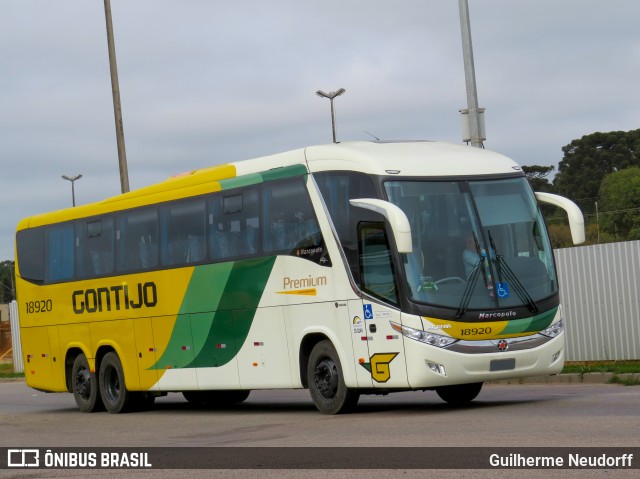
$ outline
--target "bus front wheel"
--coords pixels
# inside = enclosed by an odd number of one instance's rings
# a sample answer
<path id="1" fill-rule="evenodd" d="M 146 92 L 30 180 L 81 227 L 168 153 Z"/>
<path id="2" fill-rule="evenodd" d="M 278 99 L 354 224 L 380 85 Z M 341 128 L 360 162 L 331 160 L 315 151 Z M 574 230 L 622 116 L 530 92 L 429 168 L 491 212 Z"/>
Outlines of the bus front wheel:
<path id="1" fill-rule="evenodd" d="M 441 399 L 452 405 L 463 405 L 468 403 L 477 397 L 484 383 L 480 382 L 481 383 L 475 383 L 458 385 L 446 386 L 436 388 L 436 392 Z"/>
<path id="2" fill-rule="evenodd" d="M 336 350 L 330 341 L 324 340 L 315 345 L 310 354 L 307 371 L 308 384 L 310 393 L 315 406 L 323 414 L 338 414 L 348 412 L 355 407 L 359 398 L 359 393 L 345 386 L 342 368 Z"/>
<path id="3" fill-rule="evenodd" d="M 109 352 L 104 357 L 100 365 L 99 376 L 100 394 L 105 407 L 109 413 L 118 413 L 126 411 L 132 404 L 134 397 L 126 388 L 124 374 L 121 362 L 118 356 L 115 352 Z"/>
<path id="4" fill-rule="evenodd" d="M 104 410 L 103 403 L 101 399 L 98 383 L 98 378 L 95 373 L 91 372 L 86 356 L 81 353 L 75 359 L 72 367 L 71 386 L 75 401 L 79 409 L 83 412 L 94 412 Z"/>

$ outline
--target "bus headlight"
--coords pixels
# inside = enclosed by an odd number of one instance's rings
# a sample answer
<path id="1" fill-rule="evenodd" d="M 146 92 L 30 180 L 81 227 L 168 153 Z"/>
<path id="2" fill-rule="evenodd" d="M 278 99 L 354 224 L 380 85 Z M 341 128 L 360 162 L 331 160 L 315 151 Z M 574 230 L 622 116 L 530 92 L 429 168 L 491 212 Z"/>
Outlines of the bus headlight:
<path id="1" fill-rule="evenodd" d="M 565 321 L 561 320 L 553 324 L 544 330 L 540 331 L 540 334 L 553 338 L 557 336 L 563 332 L 564 328 L 564 322 Z"/>
<path id="2" fill-rule="evenodd" d="M 415 329 L 392 322 L 390 322 L 392 328 L 408 338 L 433 346 L 444 348 L 458 341 L 457 339 L 442 335 Z"/>

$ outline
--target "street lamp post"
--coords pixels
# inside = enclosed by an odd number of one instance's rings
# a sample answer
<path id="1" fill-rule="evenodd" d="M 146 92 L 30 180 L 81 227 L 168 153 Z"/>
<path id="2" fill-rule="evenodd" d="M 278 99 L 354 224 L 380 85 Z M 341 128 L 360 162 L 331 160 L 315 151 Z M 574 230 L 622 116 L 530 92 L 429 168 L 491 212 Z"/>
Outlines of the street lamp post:
<path id="1" fill-rule="evenodd" d="M 343 88 L 341 88 L 336 91 L 331 91 L 333 92 L 326 93 L 320 90 L 317 91 L 316 94 L 321 97 L 330 99 L 331 111 L 332 130 L 333 136 L 333 143 L 337 143 L 336 138 L 335 117 L 334 110 L 334 106 L 333 102 L 335 97 L 342 95 L 346 90 Z"/>
<path id="2" fill-rule="evenodd" d="M 82 177 L 82 173 L 78 175 L 71 177 L 70 177 L 66 175 L 62 175 L 62 178 L 71 182 L 72 190 L 72 204 L 74 208 L 75 206 L 75 195 L 74 182 Z"/>

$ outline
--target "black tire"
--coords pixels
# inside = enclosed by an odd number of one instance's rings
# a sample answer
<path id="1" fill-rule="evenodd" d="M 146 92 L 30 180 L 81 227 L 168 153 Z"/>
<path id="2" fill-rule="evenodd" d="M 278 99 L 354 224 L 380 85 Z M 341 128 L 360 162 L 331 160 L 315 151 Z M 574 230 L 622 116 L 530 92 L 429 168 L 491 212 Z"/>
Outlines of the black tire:
<path id="1" fill-rule="evenodd" d="M 477 397 L 484 383 L 480 382 L 481 383 L 475 383 L 458 385 L 446 386 L 436 388 L 436 392 L 441 399 L 452 405 L 463 405 L 468 403 Z"/>
<path id="2" fill-rule="evenodd" d="M 98 382 L 98 378 L 95 373 L 91 372 L 89 366 L 88 361 L 85 355 L 81 353 L 75 359 L 72 367 L 71 378 L 71 388 L 76 404 L 81 411 L 87 413 L 101 411 L 105 410 L 101 399 Z"/>
<path id="3" fill-rule="evenodd" d="M 226 406 L 240 403 L 247 399 L 250 394 L 251 390 L 206 390 L 204 391 L 185 391 L 182 393 L 185 399 L 192 404 L 212 406 Z"/>
<path id="4" fill-rule="evenodd" d="M 126 389 L 123 369 L 118 356 L 115 352 L 109 352 L 104 357 L 100 365 L 99 376 L 100 394 L 105 407 L 109 413 L 118 413 L 125 412 L 133 406 L 135 401 L 134 395 Z"/>
<path id="5" fill-rule="evenodd" d="M 309 391 L 314 404 L 319 411 L 324 414 L 339 414 L 348 412 L 354 409 L 359 398 L 359 393 L 355 390 L 346 387 L 342 368 L 336 350 L 330 341 L 325 340 L 316 344 L 311 352 L 307 368 L 307 375 Z"/>

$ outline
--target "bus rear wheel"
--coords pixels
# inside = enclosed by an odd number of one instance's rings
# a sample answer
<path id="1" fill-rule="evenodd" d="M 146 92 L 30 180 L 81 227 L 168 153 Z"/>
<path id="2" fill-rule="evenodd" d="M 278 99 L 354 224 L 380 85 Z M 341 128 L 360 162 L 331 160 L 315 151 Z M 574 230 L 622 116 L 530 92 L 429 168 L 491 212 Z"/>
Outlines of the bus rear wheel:
<path id="1" fill-rule="evenodd" d="M 463 405 L 468 403 L 477 397 L 484 383 L 480 382 L 481 383 L 475 383 L 458 385 L 446 386 L 436 388 L 436 392 L 441 399 L 452 405 Z"/>
<path id="2" fill-rule="evenodd" d="M 99 375 L 100 393 L 104 405 L 108 412 L 113 413 L 119 413 L 127 411 L 131 406 L 134 401 L 134 395 L 126 389 L 124 373 L 121 362 L 118 356 L 115 352 L 109 352 L 104 357 L 100 365 Z"/>
<path id="3" fill-rule="evenodd" d="M 251 391 L 249 390 L 206 390 L 204 391 L 185 391 L 182 393 L 185 399 L 190 403 L 199 405 L 224 406 L 240 403 L 247 399 Z"/>
<path id="4" fill-rule="evenodd" d="M 337 414 L 349 412 L 356 406 L 360 393 L 345 386 L 343 373 L 337 352 L 330 341 L 325 340 L 316 344 L 312 350 L 309 359 L 307 370 L 307 375 L 310 394 L 316 408 L 323 414 Z"/>
<path id="5" fill-rule="evenodd" d="M 75 359 L 72 367 L 71 380 L 71 387 L 76 404 L 81 411 L 89 413 L 104 410 L 104 406 L 101 398 L 96 374 L 90 371 L 88 361 L 85 355 L 81 353 Z"/>

